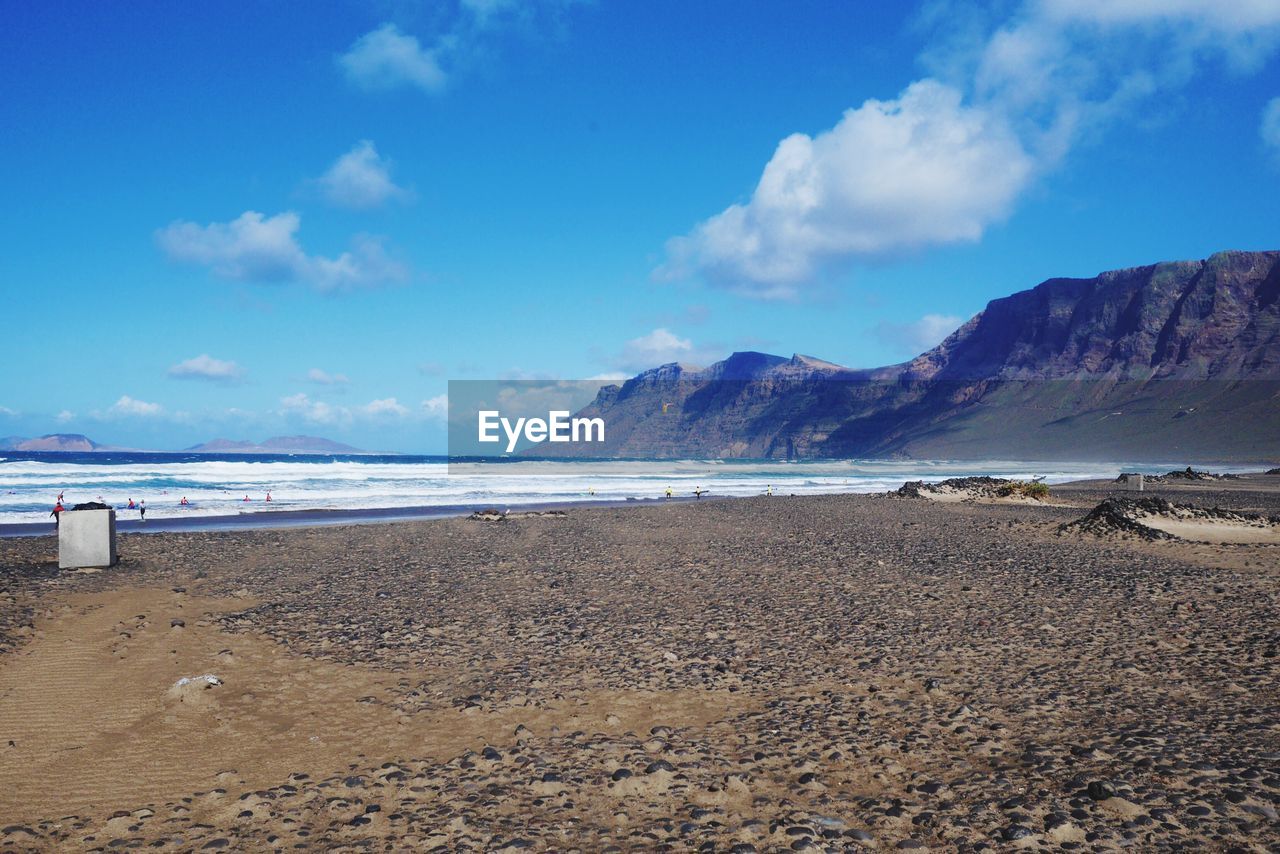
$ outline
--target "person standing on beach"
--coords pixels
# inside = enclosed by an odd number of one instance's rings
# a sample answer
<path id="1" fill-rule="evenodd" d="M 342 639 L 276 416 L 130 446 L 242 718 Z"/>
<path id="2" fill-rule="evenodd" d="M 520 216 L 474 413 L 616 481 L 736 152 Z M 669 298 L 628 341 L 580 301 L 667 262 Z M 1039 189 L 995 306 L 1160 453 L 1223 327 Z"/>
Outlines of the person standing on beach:
<path id="1" fill-rule="evenodd" d="M 64 511 L 64 507 L 62 503 L 62 498 L 60 493 L 57 501 L 51 513 L 55 520 L 55 529 L 60 529 L 60 514 Z"/>
<path id="2" fill-rule="evenodd" d="M 145 500 L 141 500 L 138 508 L 140 513 L 140 517 L 141 521 L 145 522 L 145 517 L 146 511 Z"/>

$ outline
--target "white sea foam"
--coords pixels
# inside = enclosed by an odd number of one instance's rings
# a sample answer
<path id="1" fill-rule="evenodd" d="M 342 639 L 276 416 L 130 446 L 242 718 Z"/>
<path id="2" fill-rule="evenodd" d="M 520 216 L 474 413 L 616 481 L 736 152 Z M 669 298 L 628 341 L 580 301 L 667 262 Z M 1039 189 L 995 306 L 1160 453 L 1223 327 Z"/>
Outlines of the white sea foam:
<path id="1" fill-rule="evenodd" d="M 1050 483 L 1086 478 L 1115 477 L 1120 470 L 1162 472 L 1177 466 L 1100 463 L 1080 464 L 1008 462 L 867 461 L 777 462 L 702 460 L 659 462 L 548 462 L 446 464 L 442 461 L 276 461 L 206 460 L 182 462 L 77 463 L 0 459 L 0 523 L 44 522 L 60 490 L 67 506 L 100 498 L 121 510 L 130 499 L 147 502 L 148 518 L 216 516 L 273 510 L 333 510 L 518 504 L 662 497 L 668 487 L 682 497 L 699 487 L 719 496 L 754 496 L 770 490 L 778 495 L 883 491 L 896 488 L 907 480 L 939 480 L 951 477 L 983 474 L 1016 478 L 1043 477 Z M 178 505 L 185 496 L 191 505 Z"/>

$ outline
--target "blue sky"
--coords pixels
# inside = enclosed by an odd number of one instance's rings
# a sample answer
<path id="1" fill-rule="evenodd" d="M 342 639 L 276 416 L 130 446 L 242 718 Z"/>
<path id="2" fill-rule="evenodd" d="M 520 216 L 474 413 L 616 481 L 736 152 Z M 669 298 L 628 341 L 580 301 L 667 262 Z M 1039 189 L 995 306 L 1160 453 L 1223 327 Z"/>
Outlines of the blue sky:
<path id="1" fill-rule="evenodd" d="M 447 379 L 620 376 L 670 360 L 704 363 L 739 349 L 805 353 L 856 367 L 895 363 L 926 349 L 988 301 L 1047 279 L 1233 249 L 1280 249 L 1280 0 L 1108 0 L 900 4 L 466 0 L 437 3 L 258 4 L 251 6 L 56 3 L 0 4 L 0 164 L 4 336 L 0 337 L 0 436 L 82 431 L 103 443 L 175 449 L 217 436 L 324 435 L 375 450 L 443 451 L 442 405 Z"/>

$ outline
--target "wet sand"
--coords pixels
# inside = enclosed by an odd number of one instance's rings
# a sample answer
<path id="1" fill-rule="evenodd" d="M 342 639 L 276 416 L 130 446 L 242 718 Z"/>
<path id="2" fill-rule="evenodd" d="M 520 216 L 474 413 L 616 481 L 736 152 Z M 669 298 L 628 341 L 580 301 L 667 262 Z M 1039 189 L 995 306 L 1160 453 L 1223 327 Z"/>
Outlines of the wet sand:
<path id="1" fill-rule="evenodd" d="M 0 540 L 0 850 L 188 849 L 569 850 L 1099 850 L 1275 850 L 1280 844 L 1280 545 L 1064 535 L 1058 529 L 1119 488 L 1098 481 L 1055 488 L 1050 504 L 946 502 L 867 496 L 781 497 L 591 509 L 481 521 L 460 518 L 335 527 L 121 536 L 121 565 L 100 571 L 57 571 L 52 537 Z M 1280 514 L 1280 477 L 1147 489 L 1174 502 Z"/>

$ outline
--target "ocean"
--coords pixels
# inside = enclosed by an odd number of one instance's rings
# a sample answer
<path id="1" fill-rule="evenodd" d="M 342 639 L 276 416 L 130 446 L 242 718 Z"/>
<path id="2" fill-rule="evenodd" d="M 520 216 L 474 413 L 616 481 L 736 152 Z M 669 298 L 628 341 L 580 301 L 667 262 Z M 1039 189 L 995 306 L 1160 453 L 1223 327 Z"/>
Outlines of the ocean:
<path id="1" fill-rule="evenodd" d="M 1113 478 L 1121 471 L 1165 472 L 1177 464 L 896 461 L 572 461 L 506 460 L 462 463 L 439 456 L 214 455 L 147 453 L 38 453 L 0 452 L 0 525 L 45 522 L 60 491 L 66 506 L 100 500 L 115 507 L 123 521 L 138 515 L 126 508 L 130 499 L 147 504 L 147 520 L 234 517 L 280 511 L 342 511 L 485 507 L 662 498 L 669 486 L 675 496 L 688 496 L 699 488 L 714 496 L 752 496 L 771 490 L 774 494 L 867 493 L 895 489 L 907 480 L 935 481 L 957 476 L 984 475 L 1018 478 L 1043 477 L 1049 484 L 1086 478 Z"/>

